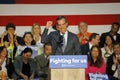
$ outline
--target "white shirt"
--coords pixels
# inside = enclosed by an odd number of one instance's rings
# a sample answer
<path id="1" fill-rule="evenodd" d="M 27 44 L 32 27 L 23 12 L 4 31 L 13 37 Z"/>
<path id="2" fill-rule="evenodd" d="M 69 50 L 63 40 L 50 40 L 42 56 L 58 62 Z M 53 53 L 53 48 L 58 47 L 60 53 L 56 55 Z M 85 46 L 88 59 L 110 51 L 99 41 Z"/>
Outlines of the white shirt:
<path id="1" fill-rule="evenodd" d="M 104 47 L 102 48 L 101 48 L 103 59 L 104 57 L 105 62 L 107 62 L 107 58 L 112 55 L 113 51 L 114 50 L 111 51 L 108 47 L 109 52 L 108 50 L 108 54 L 106 54 L 106 51 Z"/>
<path id="2" fill-rule="evenodd" d="M 91 49 L 93 45 L 89 42 L 89 51 Z"/>
<path id="3" fill-rule="evenodd" d="M 116 35 L 113 36 L 113 37 L 116 42 Z"/>

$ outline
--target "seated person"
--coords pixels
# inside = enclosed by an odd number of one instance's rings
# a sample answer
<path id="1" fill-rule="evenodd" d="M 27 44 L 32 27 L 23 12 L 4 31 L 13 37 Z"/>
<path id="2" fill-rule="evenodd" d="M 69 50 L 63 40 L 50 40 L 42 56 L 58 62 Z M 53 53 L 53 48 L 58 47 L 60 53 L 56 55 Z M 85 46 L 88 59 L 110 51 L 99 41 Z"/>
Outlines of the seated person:
<path id="1" fill-rule="evenodd" d="M 106 65 L 103 58 L 102 57 L 101 49 L 97 46 L 95 45 L 93 46 L 92 47 L 88 56 L 88 66 L 85 71 L 85 80 L 89 80 L 89 76 L 88 78 L 89 74 L 89 73 L 93 73 L 104 74 L 106 71 Z"/>
<path id="2" fill-rule="evenodd" d="M 79 39 L 80 44 L 82 45 L 88 43 L 89 39 L 89 38 L 91 34 L 90 32 L 87 32 L 88 26 L 89 25 L 85 22 L 81 22 L 78 24 L 79 34 L 78 32 L 77 36 Z"/>
<path id="3" fill-rule="evenodd" d="M 111 56 L 108 58 L 108 60 L 107 60 L 107 68 L 106 68 L 106 72 L 108 75 L 110 79 L 109 80 L 120 80 L 119 76 L 120 77 L 120 75 L 118 75 L 118 72 L 120 72 L 120 71 L 118 71 L 120 69 L 120 67 L 117 66 L 120 65 L 120 62 L 119 62 L 120 61 L 120 43 L 116 42 L 114 43 L 114 46 L 113 46 L 114 51 Z M 119 78 L 119 79 L 118 78 Z"/>
<path id="4" fill-rule="evenodd" d="M 49 56 L 51 55 L 52 51 L 52 45 L 49 43 L 45 43 L 44 46 L 44 53 L 35 57 L 36 65 L 36 70 L 37 68 L 36 72 L 37 70 L 37 76 L 40 77 L 40 80 L 48 80 L 47 77 L 48 79 L 48 74 L 49 60 Z"/>
<path id="5" fill-rule="evenodd" d="M 14 63 L 15 73 L 13 75 L 14 80 L 20 79 L 29 80 L 33 79 L 35 74 L 35 63 L 33 59 L 31 58 L 32 54 L 32 49 L 28 47 L 26 48 L 22 51 L 21 55 L 18 55 L 15 59 Z"/>
<path id="6" fill-rule="evenodd" d="M 5 80 L 7 79 L 7 77 L 11 78 L 11 76 L 14 70 L 13 65 L 11 59 L 7 57 L 7 50 L 5 46 L 1 46 L 0 49 L 0 79 Z"/>

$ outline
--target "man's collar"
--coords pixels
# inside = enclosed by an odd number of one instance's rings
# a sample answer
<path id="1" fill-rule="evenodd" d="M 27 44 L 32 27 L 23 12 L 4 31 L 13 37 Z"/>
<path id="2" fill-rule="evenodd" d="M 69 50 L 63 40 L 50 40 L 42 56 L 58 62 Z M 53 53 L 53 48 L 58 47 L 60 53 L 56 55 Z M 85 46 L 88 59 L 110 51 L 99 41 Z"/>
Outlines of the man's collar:
<path id="1" fill-rule="evenodd" d="M 67 30 L 64 34 L 65 35 L 66 34 L 68 34 L 68 32 Z M 62 34 L 60 31 L 60 35 L 63 35 L 63 32 Z"/>

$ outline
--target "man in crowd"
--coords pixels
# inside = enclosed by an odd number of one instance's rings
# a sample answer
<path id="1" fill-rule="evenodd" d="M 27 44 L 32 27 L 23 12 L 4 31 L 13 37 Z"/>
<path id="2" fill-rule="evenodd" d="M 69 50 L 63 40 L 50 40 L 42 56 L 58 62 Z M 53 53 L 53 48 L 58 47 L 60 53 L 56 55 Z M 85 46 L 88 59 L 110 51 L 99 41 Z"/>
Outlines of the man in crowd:
<path id="1" fill-rule="evenodd" d="M 81 50 L 83 55 L 87 55 L 89 51 L 93 45 L 99 45 L 100 39 L 100 37 L 98 33 L 92 33 L 89 39 L 89 42 L 87 44 L 81 45 Z"/>
<path id="2" fill-rule="evenodd" d="M 110 79 L 108 80 L 120 80 L 120 43 L 116 42 L 113 47 L 114 51 L 112 55 L 108 58 L 107 63 L 106 72 L 108 75 Z"/>
<path id="3" fill-rule="evenodd" d="M 116 42 L 120 42 L 120 34 L 118 33 L 120 25 L 118 22 L 113 22 L 111 28 L 112 29 L 108 32 L 102 34 L 100 40 L 100 47 L 104 47 L 104 43 L 106 35 L 110 34 Z"/>
<path id="4" fill-rule="evenodd" d="M 41 80 L 48 80 L 48 76 L 49 64 L 49 57 L 52 53 L 52 45 L 49 43 L 45 43 L 44 46 L 44 53 L 35 57 L 36 65 L 36 70 L 37 68 L 36 72 L 37 70 L 37 75 L 40 79 Z"/>

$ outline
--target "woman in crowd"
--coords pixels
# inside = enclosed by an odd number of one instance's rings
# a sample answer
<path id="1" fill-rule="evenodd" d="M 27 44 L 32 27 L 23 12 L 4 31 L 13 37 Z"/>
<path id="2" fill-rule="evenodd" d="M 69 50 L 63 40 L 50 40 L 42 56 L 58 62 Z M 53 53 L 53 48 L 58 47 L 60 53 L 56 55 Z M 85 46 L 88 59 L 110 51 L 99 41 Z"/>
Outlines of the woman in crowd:
<path id="1" fill-rule="evenodd" d="M 7 78 L 7 68 L 5 67 L 6 65 L 6 61 L 7 51 L 5 47 L 0 47 L 0 77 L 2 80 L 6 80 Z"/>
<path id="2" fill-rule="evenodd" d="M 81 22 L 78 24 L 78 28 L 80 33 L 77 34 L 77 36 L 79 39 L 80 44 L 82 45 L 88 43 L 89 39 L 89 38 L 91 34 L 90 32 L 87 32 L 88 26 L 86 22 Z"/>
<path id="3" fill-rule="evenodd" d="M 33 24 L 32 29 L 33 38 L 35 41 L 37 46 L 40 48 L 41 52 L 42 54 L 43 52 L 43 44 L 41 40 L 41 35 L 48 34 L 48 30 L 46 33 L 41 34 L 41 28 L 39 24 L 38 23 L 34 23 L 36 24 Z M 48 29 L 52 26 L 52 21 L 47 21 L 46 26 L 45 28 Z M 43 30 L 43 32 L 44 32 L 44 31 Z"/>
<path id="4" fill-rule="evenodd" d="M 26 48 L 22 51 L 21 55 L 17 56 L 15 59 L 14 64 L 15 70 L 15 74 L 13 75 L 14 79 L 15 80 L 19 79 L 30 80 L 34 78 L 35 72 L 35 63 L 33 59 L 31 58 L 32 54 L 32 49 L 27 47 L 28 48 Z"/>
<path id="5" fill-rule="evenodd" d="M 86 80 L 89 80 L 89 73 L 93 73 L 104 74 L 106 71 L 106 65 L 103 58 L 102 57 L 101 49 L 99 47 L 95 45 L 94 47 L 93 45 L 88 56 L 88 67 L 86 68 L 85 75 Z"/>
<path id="6" fill-rule="evenodd" d="M 1 41 L 2 47 L 4 45 L 7 49 L 8 53 L 8 57 L 12 59 L 12 61 L 14 61 L 16 53 L 17 47 L 18 45 L 22 44 L 22 38 L 21 37 L 16 35 L 15 32 L 16 28 L 15 24 L 11 23 L 8 23 L 5 28 L 7 29 L 2 33 L 1 37 Z"/>
<path id="7" fill-rule="evenodd" d="M 32 31 L 33 37 L 35 41 L 37 46 L 42 46 L 43 44 L 41 42 L 41 28 L 39 24 L 37 23 L 36 23 L 32 25 Z"/>
<path id="8" fill-rule="evenodd" d="M 37 46 L 36 45 L 36 43 L 31 32 L 25 32 L 23 36 L 23 45 L 21 46 L 31 46 L 37 47 L 38 51 L 38 54 L 36 55 L 40 55 L 41 53 L 41 49 Z M 20 53 L 19 52 L 19 54 L 20 54 Z M 34 53 L 33 52 L 33 54 L 34 54 Z"/>
<path id="9" fill-rule="evenodd" d="M 31 32 L 25 32 L 23 36 L 23 45 L 29 46 L 34 45 L 36 45 L 36 43 L 34 39 L 33 40 L 33 36 Z"/>
<path id="10" fill-rule="evenodd" d="M 108 34 L 109 35 L 106 35 L 104 42 L 104 46 L 105 47 L 101 48 L 103 59 L 104 57 L 105 62 L 106 62 L 108 57 L 111 56 L 112 52 L 113 54 L 113 45 L 115 41 L 114 40 L 112 36 Z"/>
<path id="11" fill-rule="evenodd" d="M 0 76 L 1 80 L 7 80 L 7 77 L 11 78 L 11 76 L 14 71 L 14 69 L 11 59 L 7 57 L 7 50 L 5 46 L 1 46 L 0 49 Z"/>
<path id="12" fill-rule="evenodd" d="M 39 24 L 38 23 L 34 23 L 36 24 L 33 24 L 32 28 L 32 32 L 34 40 L 35 40 L 37 46 L 42 46 L 43 48 L 43 44 L 41 42 L 41 28 Z M 52 21 L 47 21 L 45 28 L 49 29 L 52 25 Z M 47 31 L 47 33 L 48 33 L 48 32 Z"/>

